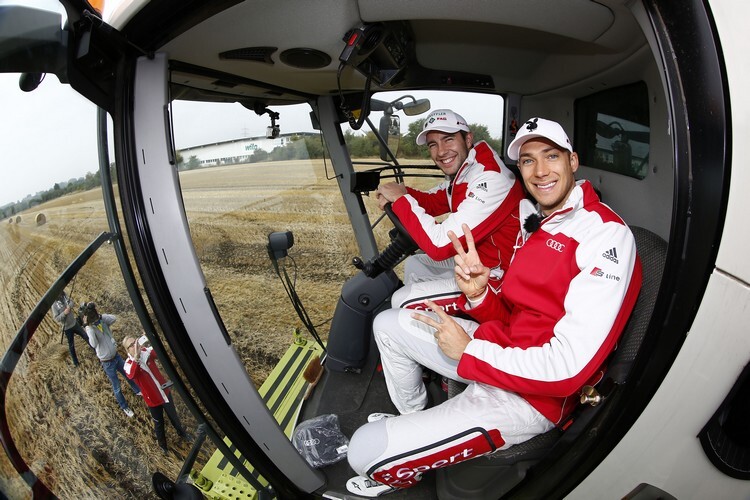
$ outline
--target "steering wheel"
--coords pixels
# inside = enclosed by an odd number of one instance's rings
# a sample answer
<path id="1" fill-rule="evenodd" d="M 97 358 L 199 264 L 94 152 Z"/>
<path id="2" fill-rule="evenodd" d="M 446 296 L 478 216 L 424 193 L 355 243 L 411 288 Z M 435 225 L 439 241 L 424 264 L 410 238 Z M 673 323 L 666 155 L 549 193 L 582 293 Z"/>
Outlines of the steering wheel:
<path id="1" fill-rule="evenodd" d="M 418 246 L 404 226 L 398 217 L 393 211 L 391 201 L 384 205 L 384 211 L 396 229 L 398 233 L 398 237 L 409 247 L 413 247 L 413 250 L 417 250 Z"/>
<path id="2" fill-rule="evenodd" d="M 395 236 L 391 230 L 391 242 L 379 255 L 367 262 L 363 262 L 359 257 L 354 257 L 353 264 L 367 276 L 373 278 L 385 271 L 393 269 L 401 260 L 415 251 L 419 248 L 401 222 L 392 210 L 391 203 L 387 203 L 384 207 L 384 210 L 395 227 Z"/>

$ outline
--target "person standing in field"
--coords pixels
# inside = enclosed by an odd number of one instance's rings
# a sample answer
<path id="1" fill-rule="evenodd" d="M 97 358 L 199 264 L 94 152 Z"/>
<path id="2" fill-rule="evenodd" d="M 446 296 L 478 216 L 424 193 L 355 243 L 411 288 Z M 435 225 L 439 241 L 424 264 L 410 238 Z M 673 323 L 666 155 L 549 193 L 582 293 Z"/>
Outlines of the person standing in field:
<path id="1" fill-rule="evenodd" d="M 102 367 L 112 386 L 115 397 L 120 407 L 127 416 L 132 418 L 134 413 L 127 403 L 121 389 L 118 372 L 127 380 L 133 391 L 137 396 L 141 396 L 141 391 L 137 384 L 128 378 L 124 370 L 124 361 L 117 351 L 117 346 L 112 333 L 110 327 L 116 320 L 116 316 L 109 314 L 99 314 L 93 302 L 88 302 L 81 306 L 83 320 L 90 344 L 95 350 Z"/>
<path id="2" fill-rule="evenodd" d="M 63 331 L 67 339 L 70 354 L 74 367 L 78 367 L 79 361 L 76 352 L 74 340 L 76 334 L 88 343 L 88 337 L 82 326 L 78 322 L 77 318 L 73 312 L 74 304 L 73 300 L 63 290 L 58 298 L 52 305 L 52 312 L 54 320 L 62 325 Z"/>
<path id="3" fill-rule="evenodd" d="M 147 405 L 154 423 L 154 432 L 158 445 L 166 455 L 168 451 L 164 421 L 164 413 L 165 411 L 172 425 L 180 437 L 187 440 L 189 436 L 181 422 L 171 398 L 171 392 L 167 385 L 167 381 L 156 364 L 157 357 L 152 347 L 141 347 L 138 340 L 132 337 L 125 337 L 122 343 L 128 353 L 128 359 L 125 363 L 125 372 L 128 378 L 135 381 L 141 389 L 144 401 Z"/>

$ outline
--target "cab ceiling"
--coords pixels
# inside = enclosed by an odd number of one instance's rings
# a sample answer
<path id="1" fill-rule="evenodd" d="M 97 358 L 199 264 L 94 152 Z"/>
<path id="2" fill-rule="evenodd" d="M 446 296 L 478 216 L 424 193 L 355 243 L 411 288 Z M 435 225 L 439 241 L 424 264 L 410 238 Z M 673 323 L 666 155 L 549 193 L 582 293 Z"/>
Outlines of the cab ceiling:
<path id="1" fill-rule="evenodd" d="M 635 53 L 646 41 L 624 0 L 604 0 L 597 2 L 586 0 L 431 0 L 284 0 L 248 0 L 229 8 L 174 37 L 161 48 L 174 61 L 217 72 L 231 78 L 215 78 L 209 74 L 201 76 L 183 69 L 172 74 L 178 84 L 208 92 L 295 101 L 309 95 L 328 94 L 336 91 L 339 56 L 345 45 L 343 39 L 347 31 L 364 23 L 408 21 L 414 40 L 414 54 L 419 65 L 430 70 L 473 73 L 491 76 L 495 92 L 529 95 L 555 90 L 615 66 Z M 332 62 L 321 69 L 301 69 L 282 62 L 279 56 L 283 51 L 295 48 L 311 49 L 327 54 Z M 267 46 L 272 49 L 267 62 L 221 59 L 219 55 L 227 51 Z M 345 91 L 363 89 L 364 77 L 350 67 L 341 74 L 341 84 Z M 411 88 L 434 84 L 410 79 Z"/>

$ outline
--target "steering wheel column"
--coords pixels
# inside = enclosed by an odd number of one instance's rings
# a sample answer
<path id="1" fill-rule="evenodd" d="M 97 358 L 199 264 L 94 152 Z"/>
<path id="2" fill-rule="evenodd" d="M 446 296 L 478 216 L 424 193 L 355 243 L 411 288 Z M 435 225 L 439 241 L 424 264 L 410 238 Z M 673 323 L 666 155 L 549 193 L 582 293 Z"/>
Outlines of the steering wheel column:
<path id="1" fill-rule="evenodd" d="M 394 224 L 395 228 L 391 232 L 392 241 L 378 256 L 367 262 L 363 262 L 359 257 L 353 258 L 353 264 L 362 271 L 345 283 L 331 323 L 325 365 L 331 371 L 359 373 L 366 362 L 369 349 L 373 317 L 382 305 L 401 284 L 393 269 L 404 257 L 414 252 L 418 247 L 394 213 L 389 202 L 384 210 Z"/>
<path id="2" fill-rule="evenodd" d="M 354 257 L 353 262 L 354 266 L 361 270 L 367 276 L 373 278 L 377 276 L 384 271 L 392 269 L 407 256 L 413 253 L 419 248 L 401 222 L 393 211 L 391 203 L 387 203 L 384 207 L 385 212 L 395 227 L 390 233 L 391 238 L 391 242 L 379 255 L 367 262 L 363 262 L 359 257 Z"/>

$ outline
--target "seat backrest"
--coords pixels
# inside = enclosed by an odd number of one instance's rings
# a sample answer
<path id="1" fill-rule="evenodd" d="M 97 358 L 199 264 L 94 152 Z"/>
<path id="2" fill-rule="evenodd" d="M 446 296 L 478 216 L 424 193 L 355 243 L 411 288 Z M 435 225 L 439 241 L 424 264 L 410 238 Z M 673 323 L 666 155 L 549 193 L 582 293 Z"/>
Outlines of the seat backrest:
<path id="1" fill-rule="evenodd" d="M 605 379 L 613 382 L 617 385 L 624 383 L 641 346 L 649 325 L 661 282 L 666 258 L 667 244 L 661 237 L 641 227 L 631 226 L 631 230 L 634 236 L 638 253 L 642 266 L 643 279 L 639 296 L 607 368 Z M 586 429 L 588 424 L 602 406 L 581 406 L 572 424 L 563 432 L 556 428 L 520 444 L 490 454 L 486 458 L 492 466 L 499 467 L 513 466 L 523 470 L 517 473 L 519 481 L 525 475 L 525 471 L 542 458 L 549 455 L 551 450 L 560 442 L 563 449 Z M 449 398 L 462 391 L 466 385 L 449 379 L 448 386 Z M 446 468 L 444 474 L 448 477 L 454 476 L 453 468 Z M 459 475 L 460 471 L 455 471 L 455 475 Z"/>
<path id="2" fill-rule="evenodd" d="M 637 226 L 630 227 L 634 236 L 637 250 L 642 266 L 642 285 L 638 298 L 607 369 L 607 378 L 619 384 L 624 382 L 637 355 L 649 325 L 660 286 L 666 258 L 667 244 L 662 238 L 647 229 Z M 448 396 L 450 398 L 463 391 L 466 386 L 461 383 L 450 380 L 448 386 L 449 391 Z"/>
<path id="3" fill-rule="evenodd" d="M 624 382 L 639 351 L 649 325 L 661 282 L 666 258 L 667 244 L 661 237 L 646 229 L 636 226 L 629 227 L 634 235 L 637 250 L 642 266 L 642 285 L 638 298 L 609 364 L 606 376 L 618 384 Z"/>

